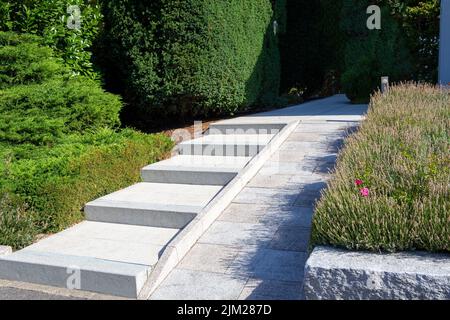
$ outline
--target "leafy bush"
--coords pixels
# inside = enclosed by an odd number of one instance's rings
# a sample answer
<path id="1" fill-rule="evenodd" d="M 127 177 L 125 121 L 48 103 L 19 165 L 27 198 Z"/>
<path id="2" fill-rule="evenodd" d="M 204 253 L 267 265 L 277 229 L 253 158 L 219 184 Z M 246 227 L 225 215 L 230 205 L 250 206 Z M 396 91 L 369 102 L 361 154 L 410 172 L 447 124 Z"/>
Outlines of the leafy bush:
<path id="1" fill-rule="evenodd" d="M 371 1 L 337 0 L 321 0 L 321 10 L 322 14 L 320 28 L 322 34 L 320 43 L 323 47 L 321 56 L 326 63 L 320 65 L 327 70 L 336 70 L 338 74 L 342 75 L 341 80 L 344 90 L 354 102 L 368 101 L 371 93 L 379 87 L 380 83 L 379 76 L 386 75 L 395 81 L 403 80 L 427 81 L 435 84 L 437 80 L 439 23 L 439 16 L 440 4 L 439 0 L 375 0 Z M 382 9 L 382 29 L 370 31 L 365 27 L 368 16 L 365 9 L 372 4 L 379 5 Z M 303 63 L 313 64 L 316 58 L 312 57 Z M 308 41 L 308 33 L 304 41 Z M 314 41 L 314 47 L 318 46 Z"/>
<path id="2" fill-rule="evenodd" d="M 120 1 L 114 0 L 105 4 L 105 33 L 103 38 L 104 48 L 99 52 L 109 87 L 123 93 L 127 101 L 135 108 L 128 111 L 128 115 L 139 113 L 139 119 L 144 115 L 147 120 L 156 115 L 170 115 L 187 116 L 199 114 L 224 113 L 231 113 L 247 108 L 256 103 L 273 103 L 278 94 L 279 80 L 279 58 L 277 38 L 274 34 L 273 22 L 275 17 L 282 19 L 284 7 L 279 2 L 275 13 L 270 0 L 229 1 L 195 0 L 179 1 L 159 0 L 146 3 L 134 0 Z M 281 28 L 284 21 L 279 21 Z"/>
<path id="3" fill-rule="evenodd" d="M 100 4 L 95 0 L 54 0 L 50 1 L 46 0 L 0 0 L 0 31 L 13 31 L 21 33 L 27 33 L 42 36 L 44 43 L 56 51 L 75 74 L 79 74 L 94 78 L 99 77 L 91 61 L 92 55 L 92 47 L 96 39 L 99 32 L 102 19 Z M 68 7 L 76 5 L 80 8 L 81 18 L 81 29 L 68 28 L 68 20 L 72 18 L 68 12 Z"/>
<path id="4" fill-rule="evenodd" d="M 281 43 L 283 72 L 282 77 L 283 90 L 287 91 L 293 87 L 307 87 L 306 96 L 325 96 L 335 94 L 342 89 L 342 81 L 345 86 L 344 90 L 352 99 L 367 102 L 370 94 L 379 86 L 380 82 L 373 73 L 386 73 L 396 80 L 416 79 L 423 81 L 425 72 L 416 71 L 420 53 L 430 53 L 426 68 L 422 64 L 422 69 L 428 69 L 428 75 L 433 74 L 437 68 L 435 62 L 430 63 L 437 51 L 423 45 L 433 40 L 439 32 L 435 28 L 437 17 L 429 12 L 427 16 L 421 14 L 412 19 L 409 12 L 426 2 L 426 7 L 437 0 L 371 0 L 365 1 L 343 0 L 322 0 L 318 1 L 296 0 L 288 0 L 288 30 Z M 366 27 L 367 14 L 365 9 L 372 4 L 377 4 L 383 9 L 382 30 L 370 32 Z M 387 52 L 385 50 L 383 42 L 388 43 Z M 405 70 L 405 64 L 408 69 L 407 73 L 398 69 Z M 401 61 L 406 55 L 407 61 Z M 397 61 L 403 62 L 397 67 Z M 397 51 L 401 57 L 397 57 Z"/>
<path id="5" fill-rule="evenodd" d="M 312 240 L 313 244 L 333 245 L 351 249 L 379 251 L 425 250 L 450 252 L 450 204 L 449 200 L 450 164 L 448 153 L 450 146 L 450 135 L 448 123 L 450 116 L 450 92 L 426 85 L 402 85 L 397 87 L 393 87 L 387 95 L 375 94 L 372 99 L 368 115 L 359 132 L 349 138 L 338 160 L 335 174 L 317 206 L 314 218 Z"/>
<path id="6" fill-rule="evenodd" d="M 13 194 L 19 198 L 22 206 L 26 205 L 35 212 L 32 225 L 27 221 L 29 210 L 24 214 L 22 209 L 9 213 L 12 207 L 8 204 L 2 204 L 0 211 L 5 212 L 6 221 L 0 227 L 0 238 L 8 222 L 16 228 L 24 228 L 28 231 L 37 230 L 41 232 L 57 232 L 83 219 L 82 209 L 85 203 L 98 197 L 125 187 L 138 181 L 140 170 L 144 165 L 163 159 L 171 151 L 172 143 L 169 138 L 163 135 L 148 135 L 129 130 L 124 130 L 118 133 L 107 128 L 90 134 L 64 136 L 54 147 L 40 147 L 28 144 L 13 146 L 4 144 L 0 146 L 0 155 L 2 159 L 0 166 L 0 192 Z M 17 236 L 24 242 L 17 243 L 21 246 L 29 243 L 32 237 Z M 2 243 L 9 244 L 16 244 L 7 237 L 1 239 Z"/>
<path id="7" fill-rule="evenodd" d="M 406 44 L 406 41 L 397 22 L 390 16 L 390 12 L 385 6 L 382 11 L 382 26 L 381 30 L 371 30 L 367 29 L 366 24 L 367 17 L 366 10 L 370 1 L 358 1 L 358 4 L 351 0 L 345 0 L 342 13 L 347 19 L 342 21 L 342 27 L 345 31 L 348 38 L 345 49 L 344 67 L 345 69 L 341 78 L 343 90 L 352 102 L 368 102 L 371 93 L 379 87 L 382 76 L 389 76 L 392 82 L 412 79 L 412 72 L 411 57 Z"/>
<path id="8" fill-rule="evenodd" d="M 0 30 L 10 30 L 12 27 L 12 22 L 10 16 L 10 5 L 9 1 L 1 0 L 0 1 Z"/>
<path id="9" fill-rule="evenodd" d="M 394 14 L 395 19 L 401 24 L 402 29 L 406 36 L 408 48 L 413 56 L 413 64 L 412 68 L 415 80 L 433 83 L 437 83 L 439 43 L 439 38 L 440 22 L 439 18 L 440 12 L 440 0 L 390 0 L 390 6 Z"/>

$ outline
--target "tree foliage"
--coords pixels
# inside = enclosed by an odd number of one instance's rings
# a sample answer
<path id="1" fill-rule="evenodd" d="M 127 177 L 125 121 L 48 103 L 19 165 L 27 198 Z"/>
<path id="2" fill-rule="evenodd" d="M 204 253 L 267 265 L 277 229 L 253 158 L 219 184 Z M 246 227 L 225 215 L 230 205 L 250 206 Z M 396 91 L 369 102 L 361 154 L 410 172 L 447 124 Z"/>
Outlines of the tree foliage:
<path id="1" fill-rule="evenodd" d="M 100 78 L 94 67 L 91 60 L 92 56 L 92 47 L 96 39 L 99 32 L 102 19 L 100 4 L 95 0 L 0 0 L 0 31 L 14 31 L 19 33 L 23 33 L 37 35 L 43 37 L 43 43 L 55 50 L 63 59 L 73 73 L 87 76 L 91 78 Z M 80 29 L 74 28 L 68 28 L 68 20 L 74 18 L 68 11 L 69 6 L 79 6 L 81 16 Z"/>
<path id="2" fill-rule="evenodd" d="M 390 76 L 392 80 L 414 80 L 435 83 L 437 78 L 440 1 L 436 0 L 321 0 L 320 2 L 289 0 L 288 36 L 281 47 L 286 48 L 283 62 L 285 66 L 283 76 L 284 90 L 298 83 L 303 86 L 319 90 L 320 85 L 331 71 L 335 71 L 336 76 L 341 78 L 343 89 L 353 100 L 367 101 L 370 95 L 379 85 L 379 74 Z M 382 29 L 370 31 L 366 28 L 367 7 L 373 4 L 379 5 L 382 10 Z"/>
<path id="3" fill-rule="evenodd" d="M 371 94 L 379 85 L 382 76 L 389 76 L 391 82 L 397 82 L 403 80 L 407 80 L 413 77 L 411 52 L 409 49 L 405 38 L 401 31 L 400 25 L 391 15 L 389 8 L 385 7 L 381 10 L 381 29 L 369 30 L 366 25 L 367 19 L 366 9 L 370 2 L 368 1 L 360 1 L 356 4 L 354 0 L 345 0 L 342 9 L 342 15 L 347 18 L 341 21 L 341 28 L 345 33 L 347 39 L 344 51 L 344 69 L 341 77 L 343 89 L 349 99 L 355 102 L 367 102 Z"/>

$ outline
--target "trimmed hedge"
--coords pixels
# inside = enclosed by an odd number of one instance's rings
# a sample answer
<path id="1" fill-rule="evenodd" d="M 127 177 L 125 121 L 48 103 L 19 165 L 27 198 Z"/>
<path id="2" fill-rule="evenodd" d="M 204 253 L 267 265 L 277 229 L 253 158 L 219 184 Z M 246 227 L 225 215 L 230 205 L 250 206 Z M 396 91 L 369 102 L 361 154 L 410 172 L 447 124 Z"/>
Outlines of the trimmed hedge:
<path id="1" fill-rule="evenodd" d="M 125 99 L 133 108 L 127 111 L 129 117 L 139 112 L 138 118 L 144 117 L 148 122 L 154 115 L 179 116 L 187 116 L 226 113 L 230 114 L 248 108 L 256 103 L 273 104 L 278 96 L 280 76 L 278 41 L 273 29 L 274 19 L 283 19 L 284 11 L 283 1 L 279 0 L 274 7 L 270 0 L 228 1 L 202 0 L 161 0 L 149 2 L 130 0 L 123 1 L 113 0 L 105 4 L 105 22 L 104 47 L 99 52 L 108 86 L 124 94 Z M 282 29 L 284 21 L 278 21 Z"/>
<path id="2" fill-rule="evenodd" d="M 317 245 L 332 245 L 356 250 L 387 251 L 425 250 L 450 252 L 450 193 L 448 187 L 450 183 L 450 161 L 448 154 L 450 143 L 449 119 L 450 115 L 450 92 L 437 87 L 425 85 L 403 85 L 396 87 L 392 87 L 388 95 L 377 93 L 373 96 L 367 118 L 358 132 L 349 138 L 339 157 L 335 173 L 317 206 L 313 221 L 312 244 Z"/>
<path id="3" fill-rule="evenodd" d="M 372 1 L 370 0 L 362 1 L 344 0 L 342 15 L 346 18 L 341 21 L 341 26 L 347 37 L 344 53 L 344 71 L 341 78 L 343 90 L 351 101 L 358 103 L 364 103 L 369 101 L 369 98 L 373 91 L 380 87 L 381 76 L 389 76 L 391 82 L 398 82 L 404 80 L 410 80 L 413 78 L 412 57 L 407 45 L 406 39 L 399 24 L 391 15 L 391 11 L 389 7 L 383 6 L 381 11 L 382 19 L 382 25 L 381 30 L 369 30 L 366 26 L 366 21 L 368 17 L 366 10 Z"/>
<path id="4" fill-rule="evenodd" d="M 301 92 L 308 96 L 318 96 L 331 95 L 342 89 L 353 102 L 368 102 L 370 94 L 380 86 L 380 76 L 387 75 L 395 82 L 409 80 L 422 81 L 435 83 L 437 79 L 439 23 L 440 0 L 322 0 L 318 1 L 288 0 L 288 31 L 281 41 L 282 55 L 282 92 Z M 366 22 L 369 16 L 365 10 L 372 4 L 379 5 L 382 10 L 382 30 L 369 31 L 366 27 Z"/>

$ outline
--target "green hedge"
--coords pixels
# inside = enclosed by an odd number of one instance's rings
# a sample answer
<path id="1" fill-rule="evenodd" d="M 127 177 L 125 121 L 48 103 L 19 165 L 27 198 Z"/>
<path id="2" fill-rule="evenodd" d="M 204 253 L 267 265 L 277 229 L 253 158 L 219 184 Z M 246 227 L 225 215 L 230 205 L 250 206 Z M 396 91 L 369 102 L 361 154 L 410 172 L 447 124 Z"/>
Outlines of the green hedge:
<path id="1" fill-rule="evenodd" d="M 392 87 L 388 95 L 375 94 L 372 99 L 368 115 L 359 132 L 349 138 L 339 157 L 335 173 L 317 206 L 313 221 L 312 244 L 317 245 L 332 245 L 351 249 L 377 251 L 390 251 L 421 250 L 450 252 L 450 204 L 449 200 L 450 164 L 448 153 L 450 146 L 450 135 L 448 123 L 450 116 L 450 92 L 440 88 L 422 85 L 403 85 L 398 87 Z M 368 195 L 364 196 L 360 193 L 363 188 L 367 188 Z"/>
<path id="2" fill-rule="evenodd" d="M 0 194 L 14 195 L 16 206 L 4 201 L 0 211 L 5 212 L 5 219 L 0 221 L 0 237 L 13 225 L 20 230 L 24 225 L 30 234 L 57 232 L 83 219 L 82 209 L 85 203 L 103 195 L 127 186 L 139 181 L 141 168 L 147 164 L 164 159 L 172 148 L 172 141 L 164 135 L 148 135 L 129 130 L 124 130 L 118 133 L 106 128 L 91 134 L 70 135 L 63 138 L 54 147 L 39 147 L 27 144 L 16 146 L 0 145 Z M 2 243 L 20 247 L 29 243 L 34 237 L 23 237 L 23 232 L 14 237 L 0 238 Z M 29 214 L 23 214 L 24 206 L 30 209 Z M 24 215 L 24 219 L 14 218 L 19 214 Z"/>
<path id="3" fill-rule="evenodd" d="M 346 17 L 341 22 L 341 27 L 346 34 L 347 38 L 344 54 L 344 71 L 341 78 L 343 90 L 352 102 L 368 102 L 369 98 L 373 91 L 380 87 L 381 76 L 389 76 L 391 82 L 398 82 L 402 80 L 409 80 L 413 79 L 412 57 L 407 46 L 406 39 L 398 22 L 392 17 L 390 8 L 386 6 L 382 6 L 381 17 L 381 30 L 369 30 L 366 25 L 367 17 L 366 10 L 372 1 L 362 1 L 344 0 L 342 15 Z"/>
<path id="4" fill-rule="evenodd" d="M 437 79 L 439 20 L 440 0 L 323 0 L 317 1 L 287 0 L 288 11 L 287 32 L 281 41 L 282 55 L 282 89 L 284 93 L 294 88 L 294 92 L 305 92 L 306 96 L 317 96 L 333 94 L 340 90 L 344 91 L 353 102 L 368 102 L 370 94 L 380 86 L 380 77 L 387 74 L 393 82 L 411 80 L 435 83 Z M 382 10 L 382 30 L 369 31 L 366 27 L 366 22 L 369 16 L 365 10 L 372 4 L 379 5 Z"/>
<path id="5" fill-rule="evenodd" d="M 437 79 L 438 53 L 439 21 L 440 0 L 365 0 L 356 2 L 351 0 L 322 0 L 325 12 L 340 9 L 341 15 L 330 16 L 333 25 L 340 25 L 339 31 L 342 35 L 338 35 L 328 28 L 327 34 L 340 42 L 334 42 L 333 46 L 335 50 L 337 59 L 336 67 L 342 75 L 341 79 L 343 90 L 353 102 L 367 102 L 370 96 L 380 85 L 380 76 L 389 76 L 392 82 L 412 80 L 435 83 Z M 367 7 L 372 4 L 379 5 L 382 10 L 381 30 L 369 31 L 366 27 L 366 21 L 369 16 L 366 12 Z"/>
<path id="6" fill-rule="evenodd" d="M 104 46 L 99 52 L 109 87 L 122 93 L 133 109 L 128 111 L 128 115 L 137 113 L 149 121 L 153 115 L 187 116 L 223 113 L 231 113 L 248 108 L 257 103 L 268 104 L 275 103 L 278 96 L 280 72 L 277 36 L 274 35 L 273 24 L 274 19 L 279 19 L 280 26 L 283 27 L 284 2 L 279 0 L 273 8 L 270 0 L 251 0 L 247 1 L 235 0 L 226 1 L 204 0 L 161 0 L 149 2 L 130 0 L 123 1 L 113 0 L 105 3 L 105 32 L 103 39 Z"/>

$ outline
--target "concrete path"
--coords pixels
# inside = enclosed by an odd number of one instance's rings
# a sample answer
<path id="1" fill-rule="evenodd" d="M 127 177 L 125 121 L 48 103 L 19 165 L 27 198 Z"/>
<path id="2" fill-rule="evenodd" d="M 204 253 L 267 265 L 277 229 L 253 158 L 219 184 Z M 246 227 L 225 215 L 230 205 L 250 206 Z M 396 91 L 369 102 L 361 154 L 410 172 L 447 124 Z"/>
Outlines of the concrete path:
<path id="1" fill-rule="evenodd" d="M 316 101 L 285 109 L 224 121 L 227 124 L 275 122 L 282 120 L 298 120 L 302 121 L 280 148 L 233 201 L 233 202 L 212 225 L 152 295 L 152 299 L 302 299 L 303 268 L 307 257 L 307 251 L 314 205 L 330 176 L 329 172 L 333 167 L 340 147 L 346 134 L 357 126 L 367 108 L 365 105 L 350 105 L 342 95 Z"/>

